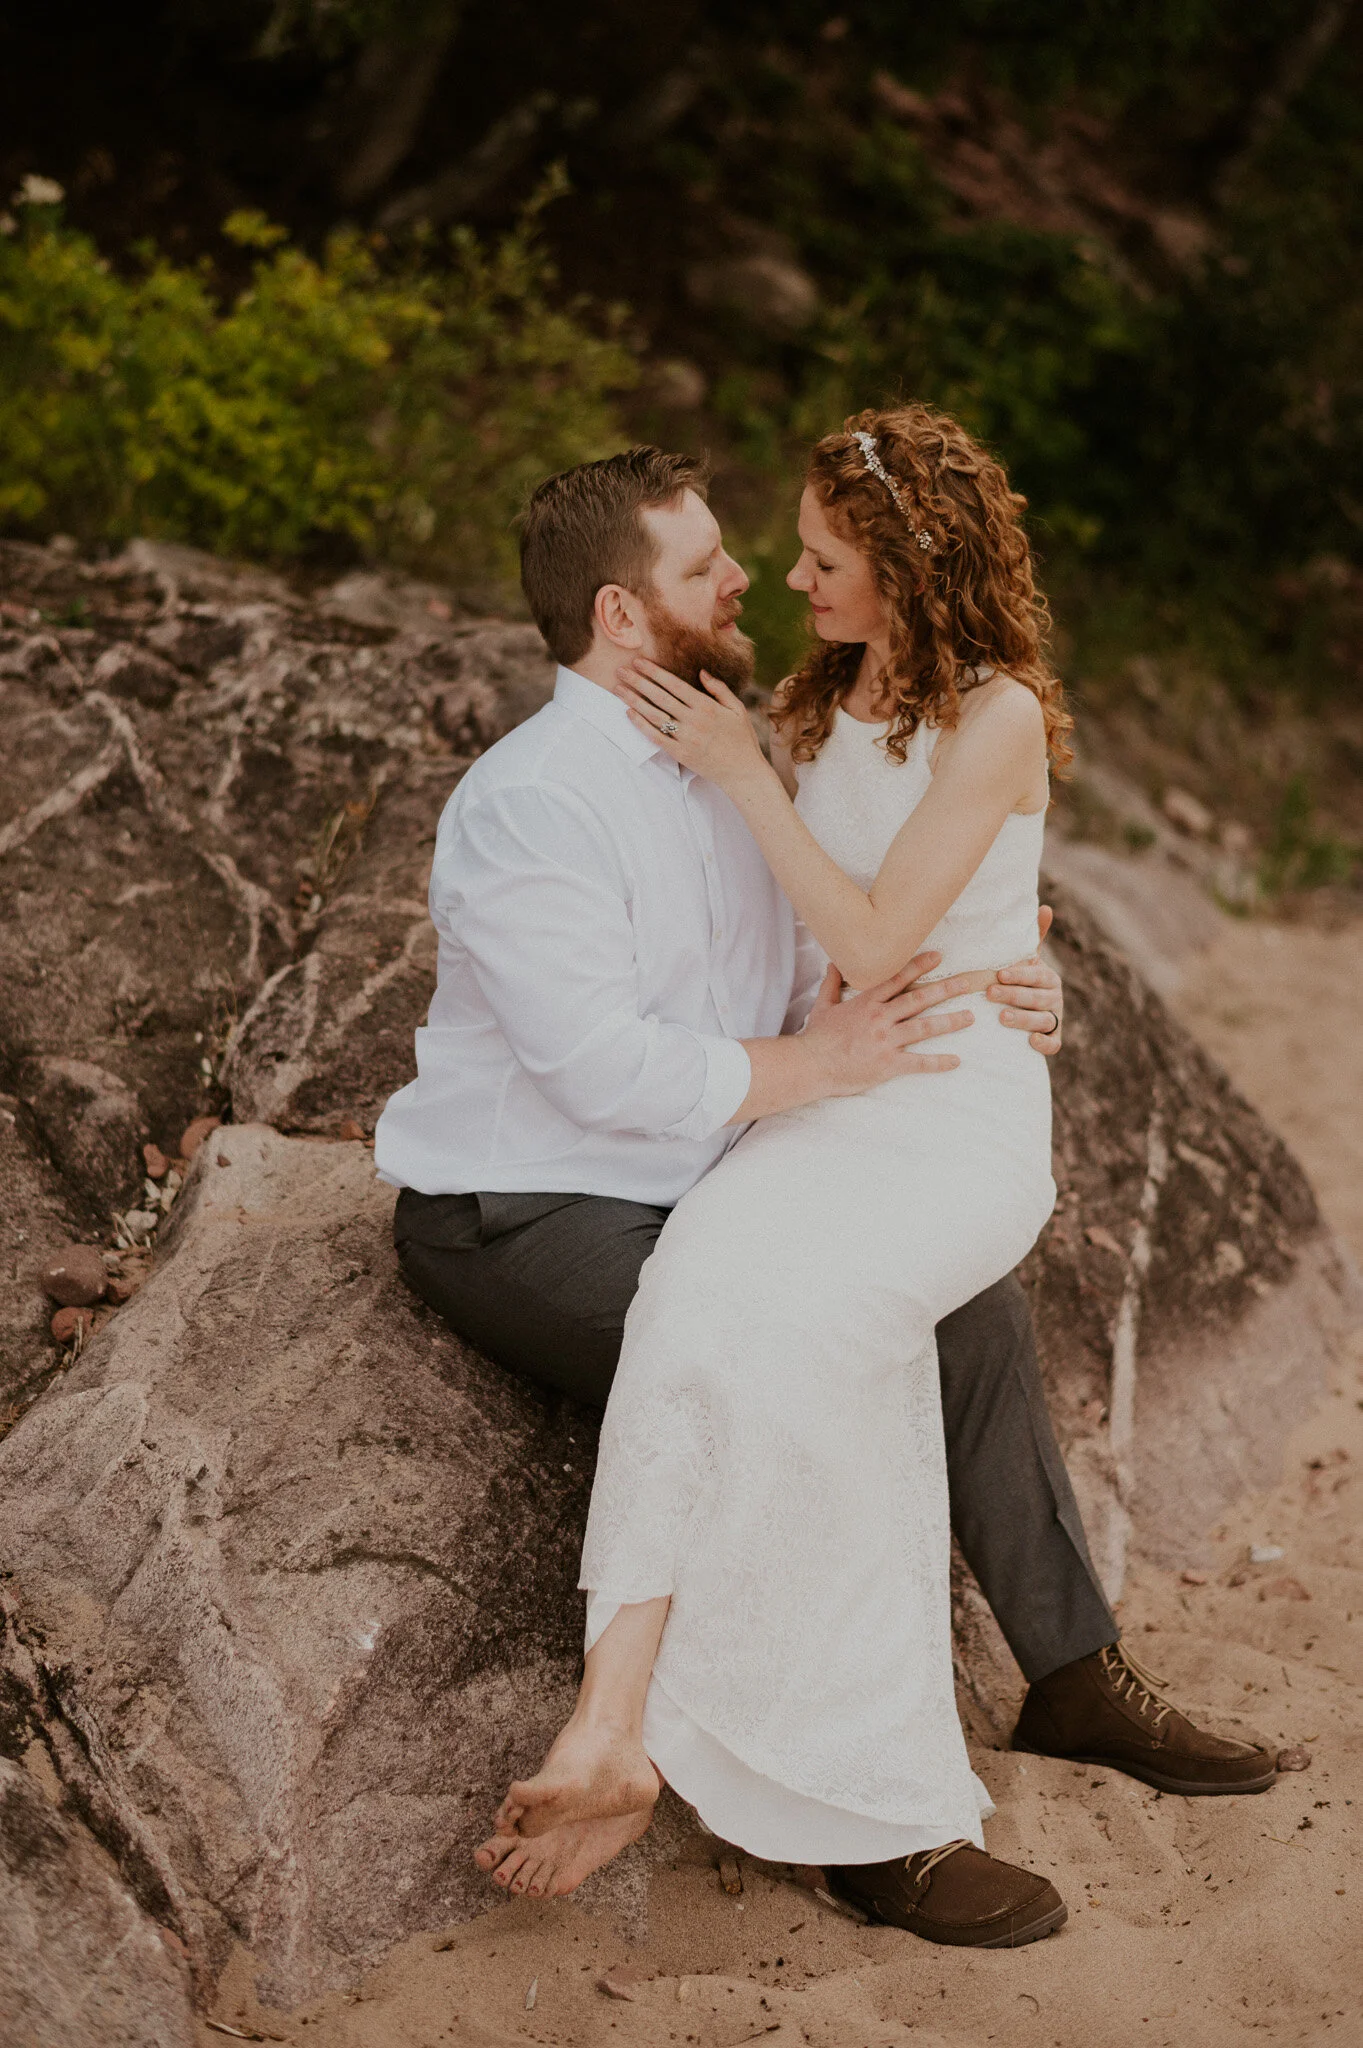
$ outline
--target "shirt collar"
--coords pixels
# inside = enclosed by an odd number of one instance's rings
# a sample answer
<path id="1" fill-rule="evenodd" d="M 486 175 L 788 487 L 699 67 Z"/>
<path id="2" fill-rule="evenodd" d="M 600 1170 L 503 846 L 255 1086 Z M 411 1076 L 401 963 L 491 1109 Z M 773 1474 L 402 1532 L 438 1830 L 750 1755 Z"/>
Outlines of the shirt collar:
<path id="1" fill-rule="evenodd" d="M 676 768 L 677 764 L 632 724 L 625 704 L 603 687 L 564 665 L 557 668 L 553 697 L 555 702 L 574 715 L 582 717 L 606 736 L 636 765 L 656 756 L 665 766 Z"/>

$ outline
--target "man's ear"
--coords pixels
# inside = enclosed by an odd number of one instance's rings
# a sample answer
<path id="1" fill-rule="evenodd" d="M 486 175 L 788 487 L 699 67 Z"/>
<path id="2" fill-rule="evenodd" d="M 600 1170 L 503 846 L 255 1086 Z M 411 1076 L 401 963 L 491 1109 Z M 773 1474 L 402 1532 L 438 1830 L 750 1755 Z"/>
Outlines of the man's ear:
<path id="1" fill-rule="evenodd" d="M 645 644 L 647 630 L 643 604 L 636 594 L 619 585 L 609 584 L 599 589 L 594 600 L 594 615 L 601 632 L 612 645 L 632 652 L 641 650 Z"/>

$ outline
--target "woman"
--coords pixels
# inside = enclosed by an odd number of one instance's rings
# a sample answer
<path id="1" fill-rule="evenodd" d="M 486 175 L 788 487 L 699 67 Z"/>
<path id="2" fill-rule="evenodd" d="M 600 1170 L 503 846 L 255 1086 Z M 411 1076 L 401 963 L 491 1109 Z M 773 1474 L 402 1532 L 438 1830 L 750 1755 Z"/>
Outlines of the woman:
<path id="1" fill-rule="evenodd" d="M 845 1871 L 979 1844 L 989 1799 L 970 1769 L 955 1706 L 951 1669 L 948 1506 L 934 1324 L 1020 1262 L 1052 1209 L 1048 1072 L 1017 1034 L 979 1028 L 964 1035 L 959 1066 L 763 1120 L 676 1206 L 642 1275 L 603 1429 L 580 1583 L 589 1591 L 587 1664 L 578 1707 L 536 1779 L 512 1787 L 479 1861 L 514 1891 L 564 1891 L 646 1827 L 662 1774 L 716 1833 L 760 1856 Z M 880 982 L 926 945 L 941 953 L 940 976 L 987 969 L 1034 946 L 1048 760 L 1068 760 L 1062 689 L 1043 658 L 1044 603 L 1035 591 L 1017 497 L 1000 467 L 952 419 L 917 406 L 864 414 L 814 448 L 800 511 L 801 557 L 787 581 L 808 596 L 821 648 L 778 694 L 772 764 L 764 760 L 741 702 L 712 677 L 701 692 L 645 661 L 620 685 L 636 724 L 682 765 L 714 780 L 738 807 L 812 936 L 852 989 Z M 1007 1926 L 1010 1944 L 1059 1924 L 1054 1893 Z"/>

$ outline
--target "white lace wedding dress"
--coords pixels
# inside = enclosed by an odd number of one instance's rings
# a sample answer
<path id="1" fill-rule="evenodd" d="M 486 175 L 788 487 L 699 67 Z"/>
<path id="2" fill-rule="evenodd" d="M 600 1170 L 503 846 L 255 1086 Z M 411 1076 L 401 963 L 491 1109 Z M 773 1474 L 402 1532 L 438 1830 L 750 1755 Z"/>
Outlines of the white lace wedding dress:
<path id="1" fill-rule="evenodd" d="M 643 1270 L 604 1424 L 583 1559 L 590 1646 L 621 1604 L 672 1595 L 645 1715 L 645 1746 L 663 1776 L 715 1833 L 759 1856 L 816 1864 L 878 1861 L 965 1836 L 981 1844 L 980 1820 L 993 1809 L 969 1765 L 952 1692 L 948 1502 L 934 1324 L 1017 1265 L 1053 1208 L 1048 1065 L 977 996 L 973 1028 L 950 1039 L 958 1070 L 900 1078 L 861 1096 L 829 1100 L 759 1121 L 675 1208 Z M 877 744 L 886 730 L 840 712 L 825 748 L 801 773 L 797 808 L 828 853 L 863 887 L 929 784 L 933 731 L 920 727 L 902 765 Z M 1034 951 L 1043 815 L 1013 815 L 928 943 L 943 954 L 939 975 L 1004 964 Z"/>

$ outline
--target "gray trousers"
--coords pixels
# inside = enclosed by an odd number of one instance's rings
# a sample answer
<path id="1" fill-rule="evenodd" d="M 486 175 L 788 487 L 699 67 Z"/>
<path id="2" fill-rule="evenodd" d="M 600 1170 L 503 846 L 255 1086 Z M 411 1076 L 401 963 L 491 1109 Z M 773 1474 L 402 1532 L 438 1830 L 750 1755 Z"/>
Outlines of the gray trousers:
<path id="1" fill-rule="evenodd" d="M 943 1320 L 937 1330 L 953 1531 L 1025 1676 L 1032 1681 L 1117 1640 L 1119 1631 L 1090 1559 L 1079 1511 L 1046 1408 L 1030 1314 L 1017 1278 L 1010 1275 Z M 474 1194 L 429 1196 L 404 1189 L 395 1208 L 395 1242 L 405 1274 L 417 1293 L 475 1348 L 516 1375 L 597 1408 L 604 1407 L 619 1354 L 626 1312 L 668 1212 L 665 1208 L 596 1196 Z"/>

